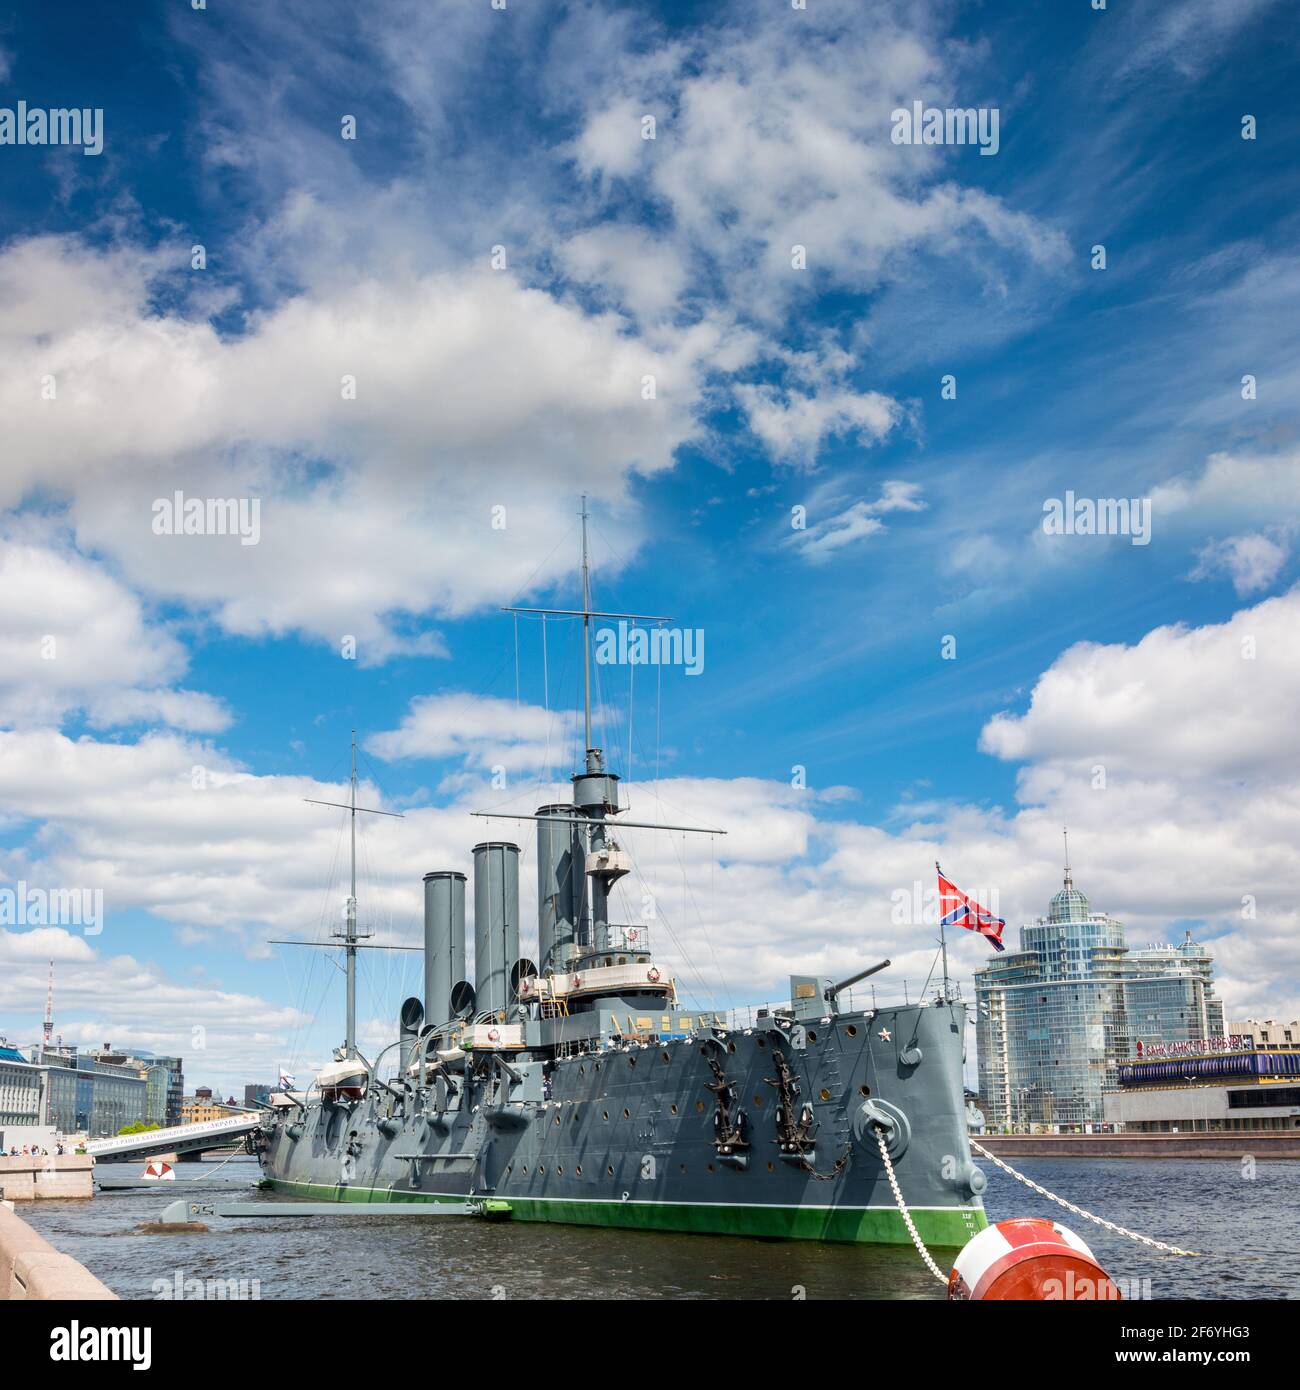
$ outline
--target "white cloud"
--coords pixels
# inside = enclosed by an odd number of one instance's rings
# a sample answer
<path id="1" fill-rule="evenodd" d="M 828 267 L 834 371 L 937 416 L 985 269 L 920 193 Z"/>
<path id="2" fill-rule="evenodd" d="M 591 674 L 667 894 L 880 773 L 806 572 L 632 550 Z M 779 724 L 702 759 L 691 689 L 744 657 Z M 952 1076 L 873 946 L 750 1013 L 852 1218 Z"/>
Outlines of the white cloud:
<path id="1" fill-rule="evenodd" d="M 244 338 L 222 340 L 203 318 L 151 310 L 154 266 L 125 255 L 110 258 L 69 241 L 42 237 L 0 253 L 0 294 L 12 311 L 0 333 L 0 402 L 9 432 L 10 462 L 0 486 L 0 501 L 14 506 L 35 486 L 68 498 L 79 542 L 111 555 L 129 581 L 152 594 L 206 609 L 230 632 L 255 636 L 299 630 L 334 644 L 347 633 L 359 638 L 363 659 L 432 646 L 413 642 L 409 628 L 415 615 L 460 613 L 571 571 L 571 554 L 552 552 L 571 522 L 571 497 L 584 489 L 618 512 L 630 477 L 670 468 L 676 447 L 692 435 L 701 379 L 696 358 L 717 345 L 705 327 L 667 349 L 629 338 L 618 315 L 589 315 L 491 270 L 405 279 L 356 277 L 293 298 L 256 318 Z M 191 496 L 244 497 L 261 501 L 261 542 L 246 547 L 235 537 L 156 536 L 152 531 L 152 502 L 178 488 Z M 41 399 L 41 377 L 57 382 L 57 399 Z M 494 529 L 492 507 L 506 506 L 506 529 Z M 356 380 L 356 400 L 344 399 L 343 377 Z M 646 375 L 657 379 L 655 400 L 642 395 Z M 635 548 L 635 523 L 619 539 Z"/>
<path id="2" fill-rule="evenodd" d="M 876 391 L 858 392 L 845 388 L 831 388 L 808 394 L 796 392 L 784 393 L 769 385 L 740 385 L 735 390 L 750 427 L 777 461 L 807 467 L 812 465 L 825 439 L 851 433 L 864 446 L 882 442 L 901 417 L 901 408 L 895 400 Z"/>
<path id="3" fill-rule="evenodd" d="M 1156 628 L 1134 645 L 1081 643 L 1069 648 L 1038 681 L 1025 715 L 999 714 L 984 728 L 980 747 L 1000 758 L 1041 762 L 1092 761 L 1107 767 L 1113 775 L 1125 772 L 1179 779 L 1225 778 L 1237 780 L 1266 772 L 1300 772 L 1300 724 L 1293 716 L 1300 698 L 1300 589 L 1237 613 L 1226 623 L 1195 628 L 1179 625 Z"/>
<path id="4" fill-rule="evenodd" d="M 464 766 L 481 772 L 500 765 L 511 778 L 564 763 L 578 722 L 572 712 L 519 703 L 510 700 L 453 692 L 415 698 L 398 729 L 376 733 L 366 740 L 367 750 L 388 761 L 414 758 L 462 760 Z"/>
<path id="5" fill-rule="evenodd" d="M 821 564 L 849 545 L 886 530 L 881 516 L 898 511 L 913 512 L 926 509 L 919 485 L 898 480 L 884 482 L 879 498 L 874 501 L 857 500 L 845 509 L 801 531 L 792 532 L 783 542 L 811 564 Z"/>
<path id="6" fill-rule="evenodd" d="M 1125 53 L 1116 70 L 1118 76 L 1167 66 L 1186 78 L 1197 76 L 1210 64 L 1222 58 L 1225 49 L 1237 32 L 1261 16 L 1274 5 L 1275 0 L 1181 0 L 1181 4 L 1171 7 L 1148 1 L 1130 14 L 1123 41 Z"/>
<path id="7" fill-rule="evenodd" d="M 162 723 L 197 732 L 220 732 L 231 720 L 222 703 L 198 692 L 160 688 L 182 677 L 188 661 L 185 647 L 166 630 L 148 622 L 140 601 L 98 565 L 75 552 L 65 536 L 46 526 L 11 524 L 0 533 L 0 722 L 28 726 L 59 721 L 70 712 L 81 709 L 94 725 Z"/>
<path id="8" fill-rule="evenodd" d="M 1198 563 L 1190 577 L 1195 580 L 1223 573 L 1229 577 L 1238 596 L 1247 596 L 1269 587 L 1281 571 L 1287 559 L 1288 551 L 1286 545 L 1263 534 L 1255 533 L 1234 536 L 1208 543 L 1198 554 Z"/>

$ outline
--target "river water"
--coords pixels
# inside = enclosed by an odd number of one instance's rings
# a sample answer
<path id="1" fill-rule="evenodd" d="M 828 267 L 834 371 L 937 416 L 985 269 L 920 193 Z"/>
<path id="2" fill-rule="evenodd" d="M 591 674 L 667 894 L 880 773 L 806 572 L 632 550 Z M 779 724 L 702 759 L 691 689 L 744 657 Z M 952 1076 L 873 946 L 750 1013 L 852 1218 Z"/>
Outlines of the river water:
<path id="1" fill-rule="evenodd" d="M 946 1295 L 911 1247 L 843 1246 L 440 1218 L 315 1217 L 274 1220 L 209 1218 L 209 1234 L 143 1234 L 137 1228 L 182 1194 L 163 1185 L 142 1194 L 97 1194 L 92 1201 L 23 1203 L 19 1213 L 59 1249 L 77 1258 L 124 1298 L 151 1299 L 198 1279 L 216 1297 L 216 1281 L 263 1300 L 339 1298 L 679 1299 L 941 1299 Z M 1052 1191 L 1132 1229 L 1205 1254 L 1195 1259 L 1166 1256 L 1066 1213 L 985 1162 L 989 1219 L 1040 1215 L 1060 1219 L 1081 1235 L 1128 1296 L 1161 1299 L 1295 1298 L 1300 1287 L 1300 1162 L 1260 1162 L 1250 1177 L 1239 1163 L 1210 1160 L 1121 1160 L 1019 1159 L 1016 1166 Z M 271 1195 L 223 1186 L 210 1195 L 215 1200 L 274 1200 Z M 228 1162 L 218 1176 L 257 1178 L 256 1162 L 242 1158 Z M 119 1165 L 112 1171 L 135 1176 L 136 1165 Z M 945 1271 L 952 1260 L 949 1251 L 938 1259 Z M 199 1166 L 186 1164 L 178 1172 L 193 1175 Z"/>

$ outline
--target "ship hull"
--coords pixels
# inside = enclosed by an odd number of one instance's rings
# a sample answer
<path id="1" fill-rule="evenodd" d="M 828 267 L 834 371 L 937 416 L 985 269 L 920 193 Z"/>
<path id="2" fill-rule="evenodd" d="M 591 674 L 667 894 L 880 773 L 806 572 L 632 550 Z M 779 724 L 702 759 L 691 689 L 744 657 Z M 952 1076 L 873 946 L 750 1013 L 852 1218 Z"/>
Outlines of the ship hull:
<path id="1" fill-rule="evenodd" d="M 282 1193 L 347 1202 L 503 1200 L 513 1219 L 630 1229 L 882 1244 L 911 1242 L 863 1108 L 870 1102 L 901 1119 L 892 1163 L 921 1240 L 938 1248 L 959 1247 L 987 1224 L 966 1136 L 962 1070 L 963 1008 L 949 1004 L 840 1015 L 791 1030 L 766 1027 L 590 1053 L 556 1061 L 548 1098 L 512 1104 L 501 1087 L 467 1083 L 449 1106 L 410 1110 L 382 1092 L 356 1105 L 313 1105 L 264 1134 L 260 1157 L 265 1178 Z M 816 1122 L 815 1142 L 802 1157 L 782 1153 L 778 1117 L 773 1053 L 779 1050 Z M 711 1056 L 730 1087 L 734 1109 L 744 1109 L 747 1143 L 727 1155 L 719 1147 L 715 1120 L 717 1075 Z"/>

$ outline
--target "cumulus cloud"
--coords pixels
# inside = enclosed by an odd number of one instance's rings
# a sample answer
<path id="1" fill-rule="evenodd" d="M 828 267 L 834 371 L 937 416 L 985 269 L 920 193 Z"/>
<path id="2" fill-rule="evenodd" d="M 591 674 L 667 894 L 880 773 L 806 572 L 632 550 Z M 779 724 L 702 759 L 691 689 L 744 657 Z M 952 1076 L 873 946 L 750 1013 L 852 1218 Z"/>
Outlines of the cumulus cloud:
<path id="1" fill-rule="evenodd" d="M 503 699 L 453 692 L 416 698 L 397 729 L 377 733 L 366 740 L 367 750 L 388 761 L 417 758 L 437 760 L 451 758 L 479 771 L 499 765 L 512 775 L 531 773 L 552 766 L 565 755 L 578 721 L 572 710 L 549 711 L 542 707 Z"/>
<path id="2" fill-rule="evenodd" d="M 182 676 L 189 661 L 180 639 L 149 619 L 138 599 L 103 568 L 80 554 L 52 527 L 12 524 L 0 531 L 0 723 L 28 726 L 58 722 L 74 711 L 83 711 L 91 723 L 102 726 L 159 722 L 195 732 L 217 732 L 227 727 L 231 717 L 221 702 L 199 692 L 164 688 Z"/>
<path id="3" fill-rule="evenodd" d="M 806 467 L 813 465 L 825 439 L 851 433 L 861 444 L 868 445 L 884 440 L 901 416 L 901 408 L 891 397 L 872 391 L 860 393 L 844 388 L 833 388 L 806 394 L 795 391 L 786 394 L 769 385 L 738 385 L 737 396 L 752 431 L 778 461 Z"/>
<path id="4" fill-rule="evenodd" d="M 1209 542 L 1199 553 L 1198 562 L 1190 577 L 1195 580 L 1225 574 L 1229 577 L 1238 596 L 1247 596 L 1269 587 L 1281 571 L 1288 557 L 1288 548 L 1281 541 L 1259 533 L 1252 533 Z"/>
<path id="5" fill-rule="evenodd" d="M 1294 639 L 1300 624 L 1300 589 L 1235 614 L 1228 622 L 1192 628 L 1181 625 L 1158 627 L 1134 645 L 1082 643 L 1068 649 L 1036 683 L 1026 714 L 999 714 L 983 729 L 981 748 L 1003 759 L 1047 761 L 1092 759 L 1116 772 L 1137 769 L 1162 776 L 1236 779 L 1275 770 L 1300 770 L 1300 728 L 1293 716 L 1300 693 L 1300 648 Z"/>

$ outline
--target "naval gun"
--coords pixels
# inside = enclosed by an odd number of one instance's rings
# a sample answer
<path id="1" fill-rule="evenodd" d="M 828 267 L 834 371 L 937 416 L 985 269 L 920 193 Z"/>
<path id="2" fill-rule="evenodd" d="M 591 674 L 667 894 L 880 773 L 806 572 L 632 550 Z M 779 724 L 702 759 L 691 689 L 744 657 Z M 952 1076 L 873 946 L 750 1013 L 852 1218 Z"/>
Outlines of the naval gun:
<path id="1" fill-rule="evenodd" d="M 849 988 L 867 978 L 889 967 L 892 963 L 891 959 L 886 959 L 860 971 L 844 980 L 830 986 L 825 992 L 824 997 L 829 1001 L 833 1003 L 838 995 Z"/>

